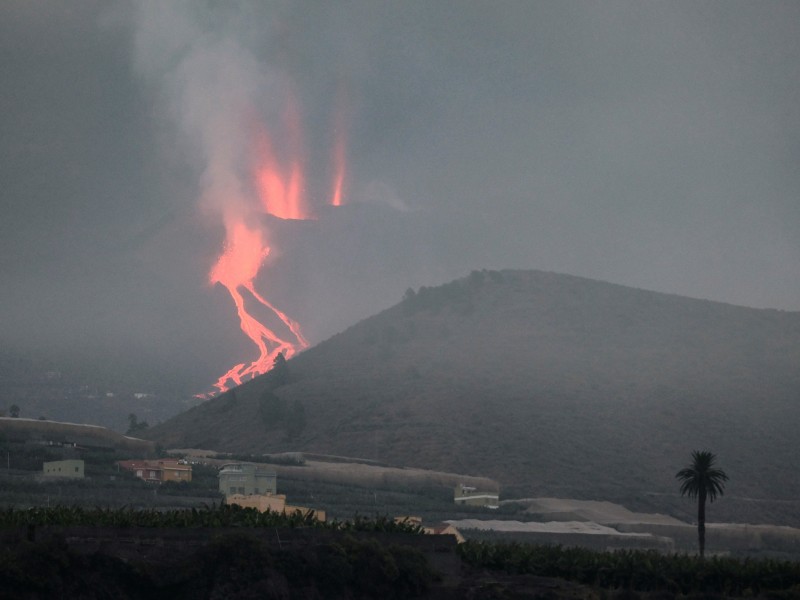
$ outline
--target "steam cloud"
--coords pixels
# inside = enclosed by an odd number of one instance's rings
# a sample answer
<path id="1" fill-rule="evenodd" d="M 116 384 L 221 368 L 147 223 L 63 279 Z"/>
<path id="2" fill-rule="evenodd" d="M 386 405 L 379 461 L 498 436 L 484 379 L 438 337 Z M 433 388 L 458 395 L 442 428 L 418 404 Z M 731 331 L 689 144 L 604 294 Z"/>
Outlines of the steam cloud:
<path id="1" fill-rule="evenodd" d="M 56 348 L 71 356 L 81 349 L 88 362 L 117 348 L 121 365 L 140 357 L 198 390 L 222 364 L 246 361 L 253 346 L 237 329 L 236 315 L 224 286 L 202 287 L 237 223 L 258 234 L 255 245 L 271 249 L 254 289 L 300 323 L 313 344 L 398 301 L 406 288 L 440 284 L 475 269 L 536 268 L 746 306 L 800 309 L 800 203 L 798 79 L 800 6 L 795 2 L 651 3 L 611 0 L 602 3 L 470 2 L 226 2 L 76 2 L 11 0 L 3 4 L 0 34 L 4 71 L 0 175 L 4 183 L 0 262 L 1 337 L 7 348 Z M 303 197 L 316 222 L 270 218 L 261 188 L 292 189 L 293 158 L 302 167 Z M 281 178 L 253 177 L 259 127 L 267 131 Z M 347 145 L 344 206 L 334 209 L 335 171 L 340 138 Z M 293 150 L 287 107 L 297 100 L 302 146 Z M 266 310 L 244 287 L 247 309 Z"/>
<path id="2" fill-rule="evenodd" d="M 220 377 L 214 386 L 221 392 L 269 369 L 279 354 L 290 357 L 298 350 L 308 346 L 298 323 L 267 300 L 255 287 L 255 280 L 270 251 L 268 235 L 261 213 L 267 211 L 281 218 L 304 218 L 299 209 L 302 174 L 296 161 L 288 182 L 284 183 L 270 150 L 266 150 L 269 161 L 260 177 L 264 182 L 260 204 L 250 181 L 248 165 L 252 163 L 252 134 L 248 128 L 258 117 L 252 117 L 266 98 L 280 90 L 277 76 L 269 76 L 269 70 L 260 66 L 254 57 L 224 24 L 211 30 L 203 26 L 190 5 L 151 3 L 142 7 L 137 47 L 139 68 L 155 77 L 167 94 L 173 118 L 180 124 L 187 143 L 196 146 L 203 167 L 201 205 L 204 212 L 223 223 L 226 237 L 225 248 L 210 273 L 210 282 L 224 284 L 233 299 L 242 330 L 258 348 L 258 357 L 250 363 L 237 364 Z M 252 300 L 269 311 L 287 328 L 292 341 L 267 326 L 246 307 L 243 292 L 247 292 Z M 297 118 L 291 118 L 292 133 L 296 134 Z M 269 140 L 262 135 L 262 146 L 269 146 Z M 295 140 L 290 146 L 297 151 L 300 144 Z"/>

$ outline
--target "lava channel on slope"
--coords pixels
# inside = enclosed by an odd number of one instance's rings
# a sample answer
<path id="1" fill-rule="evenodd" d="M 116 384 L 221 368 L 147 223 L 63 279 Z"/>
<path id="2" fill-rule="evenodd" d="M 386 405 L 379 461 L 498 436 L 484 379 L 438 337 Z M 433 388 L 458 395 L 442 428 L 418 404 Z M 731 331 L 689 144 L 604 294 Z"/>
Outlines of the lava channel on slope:
<path id="1" fill-rule="evenodd" d="M 287 359 L 309 346 L 298 322 L 272 304 L 256 287 L 256 281 L 264 263 L 270 253 L 268 223 L 263 219 L 246 218 L 234 211 L 226 211 L 224 215 L 225 237 L 224 249 L 208 275 L 211 285 L 220 284 L 225 287 L 234 301 L 241 329 L 258 349 L 258 355 L 252 362 L 236 364 L 218 378 L 214 386 L 219 393 L 270 370 L 279 354 Z M 289 102 L 284 117 L 288 160 L 279 161 L 268 133 L 263 126 L 255 126 L 254 163 L 252 170 L 253 188 L 258 201 L 250 212 L 266 214 L 281 220 L 305 220 L 313 218 L 304 194 L 305 186 L 301 147 L 301 133 L 300 120 L 294 102 Z M 341 206 L 345 179 L 345 142 L 342 121 L 337 112 L 335 118 L 330 205 Z M 247 307 L 248 303 L 264 309 L 281 323 L 284 333 L 280 334 L 260 320 Z"/>

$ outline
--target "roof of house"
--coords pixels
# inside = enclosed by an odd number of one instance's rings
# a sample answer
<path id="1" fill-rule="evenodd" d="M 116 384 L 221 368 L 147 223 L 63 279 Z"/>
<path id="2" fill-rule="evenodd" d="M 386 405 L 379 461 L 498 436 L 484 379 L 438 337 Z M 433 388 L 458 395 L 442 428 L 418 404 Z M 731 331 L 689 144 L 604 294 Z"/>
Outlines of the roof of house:
<path id="1" fill-rule="evenodd" d="M 154 460 L 143 459 L 139 460 L 128 460 L 118 461 L 119 466 L 129 470 L 142 469 L 161 470 L 166 469 L 191 471 L 191 465 L 182 464 L 176 459 L 162 459 Z"/>
<path id="2" fill-rule="evenodd" d="M 220 474 L 224 473 L 239 472 L 246 472 L 253 473 L 260 476 L 276 477 L 277 475 L 275 470 L 262 464 L 234 462 L 223 464 L 220 470 Z"/>

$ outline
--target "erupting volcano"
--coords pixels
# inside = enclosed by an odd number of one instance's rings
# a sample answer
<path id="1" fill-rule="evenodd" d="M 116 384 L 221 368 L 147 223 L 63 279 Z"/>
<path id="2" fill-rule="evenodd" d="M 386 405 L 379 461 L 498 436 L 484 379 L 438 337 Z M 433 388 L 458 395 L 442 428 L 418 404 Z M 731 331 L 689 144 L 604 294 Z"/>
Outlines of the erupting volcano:
<path id="1" fill-rule="evenodd" d="M 268 132 L 264 126 L 255 126 L 254 161 L 252 172 L 252 188 L 258 201 L 249 211 L 251 215 L 248 219 L 238 214 L 224 214 L 225 238 L 224 249 L 209 273 L 209 281 L 212 285 L 221 284 L 228 290 L 236 307 L 241 329 L 258 348 L 258 357 L 250 363 L 238 363 L 221 376 L 213 386 L 220 392 L 271 369 L 279 353 L 289 358 L 309 345 L 298 323 L 267 300 L 256 288 L 256 280 L 263 264 L 270 253 L 268 222 L 257 213 L 265 213 L 281 220 L 303 220 L 312 218 L 304 193 L 305 187 L 300 138 L 300 119 L 294 103 L 290 102 L 284 117 L 286 133 L 286 160 L 279 160 Z M 336 134 L 333 155 L 333 187 L 329 204 L 339 207 L 342 203 L 345 166 L 345 147 L 343 134 L 340 127 Z M 255 317 L 246 305 L 246 300 L 256 307 L 260 307 L 277 319 L 275 323 L 284 331 L 280 334 Z"/>

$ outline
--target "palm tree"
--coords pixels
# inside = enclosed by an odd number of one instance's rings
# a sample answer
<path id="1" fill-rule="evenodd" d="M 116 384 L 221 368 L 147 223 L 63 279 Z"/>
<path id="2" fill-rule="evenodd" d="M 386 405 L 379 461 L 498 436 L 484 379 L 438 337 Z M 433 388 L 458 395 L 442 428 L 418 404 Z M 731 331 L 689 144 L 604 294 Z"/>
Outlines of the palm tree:
<path id="1" fill-rule="evenodd" d="M 729 479 L 727 474 L 721 469 L 715 467 L 716 455 L 706 450 L 700 451 L 694 450 L 692 454 L 692 463 L 687 467 L 681 470 L 676 474 L 676 478 L 681 481 L 680 491 L 682 496 L 687 495 L 691 498 L 698 497 L 698 533 L 700 557 L 704 558 L 705 536 L 705 507 L 707 498 L 712 503 L 718 495 L 723 495 L 725 482 Z"/>

